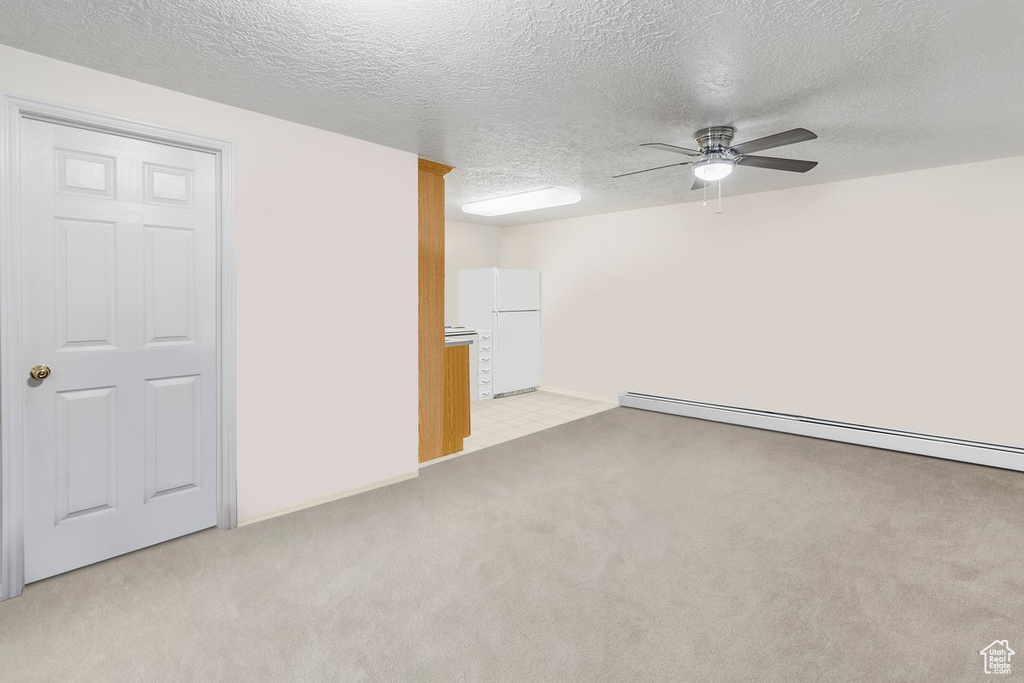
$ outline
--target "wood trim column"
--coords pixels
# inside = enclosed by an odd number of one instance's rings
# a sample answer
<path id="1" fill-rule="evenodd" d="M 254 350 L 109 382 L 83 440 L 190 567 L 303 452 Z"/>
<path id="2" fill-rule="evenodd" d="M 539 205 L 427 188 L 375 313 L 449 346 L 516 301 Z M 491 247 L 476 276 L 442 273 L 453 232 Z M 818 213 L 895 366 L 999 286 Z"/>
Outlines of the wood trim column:
<path id="1" fill-rule="evenodd" d="M 443 456 L 444 394 L 444 314 L 445 186 L 444 177 L 453 167 L 420 158 L 418 179 L 419 233 L 418 277 L 419 297 L 419 461 L 423 462 Z"/>

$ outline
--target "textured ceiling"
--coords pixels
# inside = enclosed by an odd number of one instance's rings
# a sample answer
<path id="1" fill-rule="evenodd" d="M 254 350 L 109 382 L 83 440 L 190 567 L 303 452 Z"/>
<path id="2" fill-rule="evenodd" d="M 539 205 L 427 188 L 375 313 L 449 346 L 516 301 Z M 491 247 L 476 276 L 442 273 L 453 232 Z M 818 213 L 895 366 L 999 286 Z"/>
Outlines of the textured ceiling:
<path id="1" fill-rule="evenodd" d="M 707 125 L 735 125 L 737 142 L 799 126 L 813 129 L 821 138 L 771 153 L 821 161 L 806 176 L 741 167 L 724 184 L 726 195 L 1024 153 L 1024 2 L 1017 0 L 595 0 L 63 0 L 0 0 L 0 43 L 191 94 L 407 150 L 458 167 L 448 178 L 449 218 L 503 225 L 696 199 L 689 169 L 678 168 L 612 181 L 612 174 L 684 160 L 670 153 L 638 149 L 638 142 L 657 141 L 690 145 L 693 131 Z M 577 205 L 492 219 L 467 216 L 458 208 L 461 203 L 550 185 L 579 190 L 584 200 Z"/>

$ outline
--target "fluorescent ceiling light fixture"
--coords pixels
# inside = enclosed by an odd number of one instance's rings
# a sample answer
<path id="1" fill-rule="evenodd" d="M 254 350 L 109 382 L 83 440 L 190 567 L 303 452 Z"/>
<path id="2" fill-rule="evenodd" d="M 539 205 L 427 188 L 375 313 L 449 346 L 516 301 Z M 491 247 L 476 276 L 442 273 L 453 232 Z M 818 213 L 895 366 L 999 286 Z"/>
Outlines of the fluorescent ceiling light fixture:
<path id="1" fill-rule="evenodd" d="M 718 159 L 713 159 L 708 161 L 698 162 L 694 167 L 694 173 L 696 177 L 707 182 L 717 181 L 722 179 L 729 175 L 733 170 L 734 162 L 728 160 Z"/>
<path id="2" fill-rule="evenodd" d="M 495 216 L 572 204 L 580 201 L 581 195 L 575 192 L 558 188 L 549 187 L 542 189 L 464 204 L 461 209 L 467 213 L 483 216 Z"/>

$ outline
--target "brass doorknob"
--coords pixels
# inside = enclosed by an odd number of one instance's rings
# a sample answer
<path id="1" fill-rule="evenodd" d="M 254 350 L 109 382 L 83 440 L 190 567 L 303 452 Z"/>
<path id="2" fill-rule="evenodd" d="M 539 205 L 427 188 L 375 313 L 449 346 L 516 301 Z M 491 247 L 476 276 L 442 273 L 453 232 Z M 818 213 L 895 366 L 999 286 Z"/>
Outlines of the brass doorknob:
<path id="1" fill-rule="evenodd" d="M 30 376 L 34 379 L 39 380 L 43 380 L 50 376 L 51 370 L 49 366 L 41 364 L 33 366 L 30 370 Z"/>

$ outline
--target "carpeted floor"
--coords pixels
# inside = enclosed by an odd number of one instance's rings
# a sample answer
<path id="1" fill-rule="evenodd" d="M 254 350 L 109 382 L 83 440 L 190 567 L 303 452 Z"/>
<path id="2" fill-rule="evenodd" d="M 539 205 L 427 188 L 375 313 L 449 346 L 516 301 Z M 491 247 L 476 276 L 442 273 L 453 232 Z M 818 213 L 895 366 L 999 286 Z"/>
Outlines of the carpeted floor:
<path id="1" fill-rule="evenodd" d="M 1024 654 L 1024 474 L 618 408 L 428 468 L 417 479 L 229 532 L 207 531 L 29 586 L 22 598 L 0 604 L 0 679 L 7 681 L 740 681 L 881 680 L 941 681 L 985 679 L 979 650 L 998 638 Z"/>

